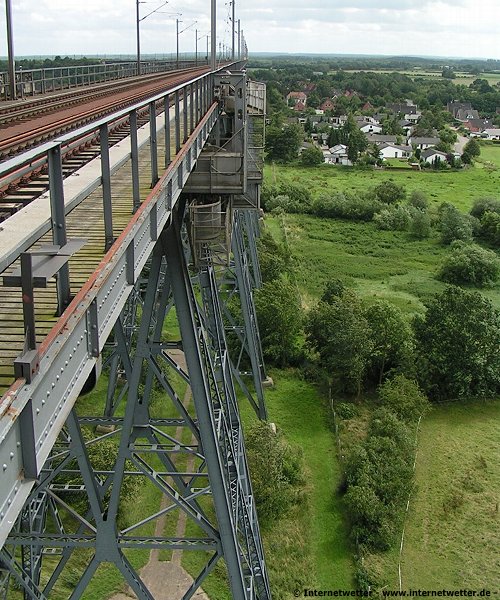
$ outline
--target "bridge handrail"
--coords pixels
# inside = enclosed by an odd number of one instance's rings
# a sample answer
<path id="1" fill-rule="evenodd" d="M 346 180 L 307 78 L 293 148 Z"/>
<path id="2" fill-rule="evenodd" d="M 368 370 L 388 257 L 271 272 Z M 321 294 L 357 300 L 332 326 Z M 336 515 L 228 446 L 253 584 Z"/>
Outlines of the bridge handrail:
<path id="1" fill-rule="evenodd" d="M 163 99 L 168 95 L 172 95 L 197 82 L 209 77 L 212 73 L 208 72 L 197 76 L 184 83 L 171 87 L 164 91 L 132 105 L 59 137 L 53 140 L 17 156 L 0 163 L 0 186 L 4 187 L 21 176 L 35 164 L 39 167 L 46 162 L 49 151 L 59 146 L 63 149 L 71 149 L 72 145 L 77 146 L 81 143 L 81 139 L 93 133 L 103 125 L 107 125 L 128 116 L 133 112 L 146 108 L 152 103 Z M 22 246 L 17 247 L 15 251 L 0 255 L 0 274 L 19 257 L 22 252 L 35 243 L 50 229 L 51 221 L 49 216 L 42 228 L 38 228 L 34 237 L 29 238 Z M 66 206 L 66 214 L 77 205 L 73 204 Z"/>

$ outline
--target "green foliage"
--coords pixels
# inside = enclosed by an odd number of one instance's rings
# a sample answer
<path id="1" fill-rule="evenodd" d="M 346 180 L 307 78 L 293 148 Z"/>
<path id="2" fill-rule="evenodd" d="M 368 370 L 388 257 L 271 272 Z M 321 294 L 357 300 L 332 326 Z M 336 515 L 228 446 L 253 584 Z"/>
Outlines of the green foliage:
<path id="1" fill-rule="evenodd" d="M 304 212 L 304 207 L 302 203 L 292 200 L 289 196 L 285 195 L 278 195 L 272 197 L 266 201 L 266 210 L 278 214 L 282 212 L 290 213 L 291 214 Z"/>
<path id="2" fill-rule="evenodd" d="M 485 213 L 490 212 L 500 214 L 500 200 L 496 198 L 490 197 L 485 197 L 483 198 L 479 198 L 475 200 L 471 209 L 470 212 L 471 215 L 481 220 Z"/>
<path id="3" fill-rule="evenodd" d="M 416 189 L 411 192 L 409 200 L 409 205 L 413 207 L 422 211 L 426 211 L 429 203 L 427 195 L 420 190 Z"/>
<path id="4" fill-rule="evenodd" d="M 426 397 L 420 389 L 416 381 L 408 378 L 405 375 L 399 374 L 388 380 L 378 388 L 378 395 L 382 406 L 390 410 L 401 420 L 408 423 L 416 422 L 420 416 L 424 415 L 428 411 L 430 406 Z"/>
<path id="5" fill-rule="evenodd" d="M 346 291 L 346 287 L 343 281 L 337 278 L 335 278 L 327 281 L 323 294 L 321 297 L 321 301 L 330 304 L 335 302 L 337 298 L 341 298 Z"/>
<path id="6" fill-rule="evenodd" d="M 339 193 L 330 194 L 320 194 L 313 202 L 310 212 L 316 216 L 332 218 L 340 218 L 352 220 L 369 221 L 373 218 L 374 214 L 382 208 L 382 204 L 376 199 L 364 194 Z"/>
<path id="7" fill-rule="evenodd" d="M 304 482 L 303 462 L 301 452 L 290 445 L 279 431 L 275 433 L 267 423 L 259 422 L 250 427 L 245 435 L 245 442 L 249 467 L 260 525 L 268 527 L 287 512 L 293 504 L 300 501 L 300 489 Z"/>
<path id="8" fill-rule="evenodd" d="M 456 240 L 452 245 L 451 253 L 446 258 L 438 274 L 438 278 L 445 282 L 460 285 L 473 285 L 477 287 L 491 286 L 497 281 L 500 275 L 500 261 L 495 252 L 483 248 L 476 244 L 466 244 Z"/>
<path id="9" fill-rule="evenodd" d="M 369 371 L 376 382 L 380 383 L 387 372 L 393 369 L 407 371 L 412 369 L 414 346 L 413 333 L 410 326 L 399 309 L 389 302 L 380 300 L 370 305 L 364 309 L 364 316 L 369 325 L 372 350 L 369 359 Z"/>
<path id="10" fill-rule="evenodd" d="M 366 440 L 354 448 L 349 457 L 346 466 L 347 493 L 344 498 L 351 523 L 351 532 L 354 539 L 360 544 L 372 550 L 387 550 L 394 544 L 403 519 L 405 502 L 411 482 L 413 472 L 412 465 L 412 440 L 408 426 L 387 408 L 380 408 L 373 413 Z"/>
<path id="11" fill-rule="evenodd" d="M 266 133 L 266 148 L 268 159 L 286 162 L 290 162 L 297 159 L 300 146 L 303 136 L 303 132 L 300 126 L 294 124 L 281 127 L 269 127 Z"/>
<path id="12" fill-rule="evenodd" d="M 331 297 L 330 303 L 320 302 L 310 312 L 307 317 L 305 329 L 309 346 L 318 353 L 320 364 L 344 391 L 360 393 L 368 365 L 372 347 L 367 320 L 364 316 L 360 302 L 352 292 L 346 291 L 340 296 Z"/>
<path id="13" fill-rule="evenodd" d="M 441 239 L 444 244 L 450 244 L 455 240 L 460 240 L 466 242 L 472 242 L 473 233 L 472 228 L 472 224 L 470 218 L 459 211 L 454 205 L 447 203 L 443 203 L 439 208 L 440 215 L 439 226 L 441 233 Z"/>
<path id="14" fill-rule="evenodd" d="M 480 223 L 481 227 L 480 232 L 481 236 L 485 238 L 488 242 L 495 246 L 500 246 L 500 213 L 496 212 L 488 211 L 482 215 Z"/>
<path id="15" fill-rule="evenodd" d="M 500 389 L 500 315 L 493 307 L 490 301 L 477 292 L 470 292 L 454 286 L 449 286 L 429 303 L 425 316 L 416 318 L 414 326 L 417 346 L 418 379 L 422 388 L 431 398 L 439 400 L 470 396 L 484 396 L 495 395 Z"/>
<path id="16" fill-rule="evenodd" d="M 269 282 L 278 279 L 289 269 L 290 263 L 290 257 L 283 244 L 278 244 L 266 228 L 264 229 L 257 241 L 261 275 L 263 282 Z"/>
<path id="17" fill-rule="evenodd" d="M 480 156 L 481 152 L 481 148 L 479 143 L 477 139 L 476 138 L 472 138 L 465 144 L 464 149 L 464 153 L 465 153 L 473 158 Z"/>
<path id="18" fill-rule="evenodd" d="M 331 129 L 328 140 L 328 145 L 331 147 L 337 144 L 343 144 L 347 146 L 347 152 L 349 160 L 354 163 L 358 160 L 360 153 L 364 152 L 368 147 L 368 142 L 364 133 L 358 128 L 357 124 L 352 115 L 349 115 L 347 122 L 341 127 L 337 129 L 333 128 Z"/>
<path id="19" fill-rule="evenodd" d="M 324 163 L 324 158 L 321 149 L 316 146 L 311 147 L 303 149 L 300 158 L 300 162 L 305 166 L 313 167 L 318 166 Z"/>
<path id="20" fill-rule="evenodd" d="M 420 240 L 425 239 L 429 237 L 431 232 L 431 221 L 429 215 L 421 210 L 416 210 L 413 214 L 410 222 L 409 231 L 413 238 Z"/>
<path id="21" fill-rule="evenodd" d="M 373 220 L 376 225 L 379 229 L 389 230 L 404 231 L 408 230 L 412 219 L 412 215 L 408 207 L 400 205 L 390 206 L 384 208 L 374 215 Z"/>
<path id="22" fill-rule="evenodd" d="M 286 202 L 293 208 L 293 212 L 308 212 L 312 201 L 312 196 L 310 191 L 305 185 L 283 181 L 274 185 L 264 185 L 262 190 L 261 199 L 262 205 L 265 210 L 270 210 L 275 207 L 272 199 L 278 196 L 282 196 L 287 198 Z"/>
<path id="23" fill-rule="evenodd" d="M 264 357 L 270 362 L 279 366 L 284 366 L 293 361 L 297 354 L 297 338 L 301 329 L 302 315 L 299 297 L 296 288 L 282 278 L 262 284 L 264 285 L 255 293 L 255 303 Z"/>
<path id="24" fill-rule="evenodd" d="M 392 204 L 396 203 L 404 198 L 406 194 L 406 189 L 401 185 L 397 184 L 390 180 L 388 180 L 377 185 L 373 190 L 375 197 L 381 202 L 388 204 Z"/>

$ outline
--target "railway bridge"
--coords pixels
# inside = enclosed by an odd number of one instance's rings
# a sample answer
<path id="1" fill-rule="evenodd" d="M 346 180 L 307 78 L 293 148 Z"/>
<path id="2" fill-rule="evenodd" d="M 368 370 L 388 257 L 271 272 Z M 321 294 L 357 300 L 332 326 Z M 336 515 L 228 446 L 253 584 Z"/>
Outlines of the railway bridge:
<path id="1" fill-rule="evenodd" d="M 112 592 L 121 578 L 132 596 L 149 600 L 156 597 L 139 571 L 153 550 L 167 559 L 180 551 L 189 556 L 193 578 L 179 597 L 193 598 L 214 568 L 227 580 L 232 599 L 271 599 L 271 595 L 242 433 L 238 402 L 248 402 L 261 420 L 267 418 L 262 385 L 266 378 L 252 293 L 261 283 L 256 247 L 265 121 L 265 85 L 248 80 L 243 62 L 233 61 L 217 67 L 176 71 L 128 100 L 73 109 L 72 121 L 63 121 L 61 112 L 47 106 L 36 126 L 26 112 L 16 123 L 16 141 L 0 139 L 6 148 L 0 170 L 0 431 L 0 590 L 3 598 L 78 598 L 95 590 Z M 31 144 L 20 130 L 25 122 L 39 137 Z M 55 101 L 70 106 L 68 97 Z"/>

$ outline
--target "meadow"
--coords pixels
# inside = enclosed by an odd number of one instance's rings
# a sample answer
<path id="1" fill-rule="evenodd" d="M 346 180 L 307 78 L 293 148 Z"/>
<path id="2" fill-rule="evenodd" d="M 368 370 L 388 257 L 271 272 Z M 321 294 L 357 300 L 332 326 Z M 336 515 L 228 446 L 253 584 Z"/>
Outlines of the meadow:
<path id="1" fill-rule="evenodd" d="M 402 589 L 489 589 L 493 593 L 500 588 L 500 562 L 498 557 L 500 473 L 498 466 L 498 441 L 500 433 L 500 399 L 438 405 L 422 420 L 418 438 L 415 481 L 405 525 L 403 550 L 400 558 L 399 544 L 388 553 L 367 555 L 366 566 L 386 589 L 399 589 L 398 564 L 401 560 Z M 306 311 L 317 302 L 328 280 L 337 276 L 368 300 L 382 297 L 397 305 L 411 319 L 414 314 L 425 310 L 425 302 L 444 286 L 435 276 L 449 249 L 441 244 L 438 232 L 434 231 L 427 240 L 414 240 L 407 232 L 378 230 L 374 223 L 320 218 L 299 214 L 281 214 L 277 216 L 265 215 L 265 226 L 277 240 L 285 243 L 292 258 L 294 276 Z M 499 197 L 500 146 L 483 145 L 481 159 L 472 168 L 459 172 L 371 171 L 322 167 L 318 169 L 270 165 L 266 167 L 267 182 L 274 183 L 284 181 L 300 183 L 316 194 L 338 191 L 363 191 L 389 179 L 405 186 L 408 192 L 419 189 L 429 196 L 431 214 L 444 201 L 451 202 L 467 213 L 476 198 L 488 196 Z M 369 414 L 373 407 L 373 397 L 358 400 L 357 416 L 340 426 L 341 443 L 346 447 L 363 435 Z M 292 419 L 287 433 L 306 449 L 303 431 L 310 431 L 306 420 L 295 424 Z M 332 488 L 330 505 L 339 512 L 334 518 L 342 523 L 343 508 Z M 330 480 L 331 464 L 324 462 L 315 473 L 315 478 Z M 482 291 L 500 309 L 499 285 Z M 324 401 L 309 411 L 306 404 L 304 414 L 315 421 L 324 411 Z M 313 509 L 312 532 L 323 513 Z M 339 473 L 339 455 L 330 456 L 335 472 Z M 342 560 L 330 563 L 333 571 Z M 313 545 L 313 557 L 318 560 L 316 550 Z M 272 403 L 272 392 L 267 396 Z"/>

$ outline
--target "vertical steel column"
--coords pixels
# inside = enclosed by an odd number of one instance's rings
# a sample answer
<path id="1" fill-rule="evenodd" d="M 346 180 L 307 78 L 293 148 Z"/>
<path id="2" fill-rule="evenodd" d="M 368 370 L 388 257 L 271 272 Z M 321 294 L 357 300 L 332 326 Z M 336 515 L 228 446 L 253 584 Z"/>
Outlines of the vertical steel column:
<path id="1" fill-rule="evenodd" d="M 164 123 L 165 137 L 165 168 L 167 168 L 171 161 L 171 150 L 170 146 L 171 142 L 170 127 L 170 97 L 168 93 L 164 100 L 164 115 L 165 119 Z"/>
<path id="2" fill-rule="evenodd" d="M 185 143 L 189 137 L 188 128 L 188 116 L 189 112 L 188 103 L 190 103 L 190 98 L 188 98 L 188 86 L 186 85 L 183 89 L 183 143 Z"/>
<path id="3" fill-rule="evenodd" d="M 190 122 L 189 134 L 192 134 L 194 130 L 195 126 L 194 119 L 194 112 L 195 104 L 193 91 L 194 89 L 194 84 L 191 83 L 189 86 L 189 100 L 190 104 L 189 108 Z"/>
<path id="4" fill-rule="evenodd" d="M 9 88 L 10 100 L 16 100 L 17 98 L 15 67 L 15 61 L 13 41 L 12 19 L 11 0 L 6 0 L 6 17 L 7 39 L 8 61 L 9 83 Z"/>
<path id="5" fill-rule="evenodd" d="M 197 126 L 200 120 L 200 114 L 199 107 L 200 109 L 199 102 L 199 81 L 198 79 L 195 83 L 195 127 Z"/>
<path id="6" fill-rule="evenodd" d="M 138 138 L 137 131 L 138 127 L 137 116 L 137 111 L 135 109 L 129 113 L 130 131 L 131 157 L 132 181 L 132 185 L 133 205 L 132 212 L 135 213 L 139 207 L 141 202 L 140 197 L 139 162 L 138 147 Z"/>
<path id="7" fill-rule="evenodd" d="M 151 102 L 149 106 L 150 128 L 150 145 L 151 167 L 151 189 L 155 186 L 159 179 L 158 172 L 157 142 L 156 119 L 156 107 L 155 102 Z"/>
<path id="8" fill-rule="evenodd" d="M 195 314 L 196 310 L 194 296 L 182 249 L 179 224 L 176 219 L 164 239 L 164 246 L 168 261 L 177 314 L 183 342 L 183 346 L 190 376 L 190 383 L 199 424 L 201 439 L 208 468 L 225 561 L 227 566 L 233 600 L 244 600 L 248 597 L 245 579 L 239 557 L 239 548 L 236 532 L 236 524 L 232 517 L 228 493 L 224 482 L 221 450 L 215 437 L 216 428 L 211 401 L 211 395 L 206 373 L 204 369 Z"/>
<path id="9" fill-rule="evenodd" d="M 105 234 L 105 251 L 109 250 L 114 241 L 113 228 L 112 201 L 110 165 L 109 148 L 109 143 L 108 124 L 105 123 L 100 126 L 100 142 L 101 164 L 102 189 L 103 197 L 104 232 Z"/>
<path id="10" fill-rule="evenodd" d="M 210 67 L 212 72 L 216 70 L 216 9 L 216 0 L 211 0 L 211 48 Z"/>
<path id="11" fill-rule="evenodd" d="M 231 0 L 232 8 L 232 15 L 231 19 L 232 29 L 232 49 L 231 58 L 234 63 L 235 57 L 235 0 Z"/>
<path id="12" fill-rule="evenodd" d="M 28 253 L 22 253 L 20 258 L 21 260 L 21 278 L 22 290 L 23 312 L 24 331 L 26 350 L 36 350 L 36 329 L 34 305 L 33 275 L 32 270 L 32 256 Z"/>
<path id="13" fill-rule="evenodd" d="M 179 92 L 180 91 L 176 90 L 175 95 L 175 147 L 176 155 L 180 150 L 181 146 L 180 135 L 180 107 Z"/>
<path id="14" fill-rule="evenodd" d="M 67 244 L 65 210 L 63 180 L 61 150 L 61 145 L 60 144 L 49 149 L 48 156 L 49 178 L 50 199 L 52 226 L 52 235 L 53 243 L 61 247 Z M 69 273 L 69 265 L 67 262 L 59 271 L 56 277 L 57 283 L 57 293 L 58 315 L 61 315 L 69 304 L 71 295 Z"/>

